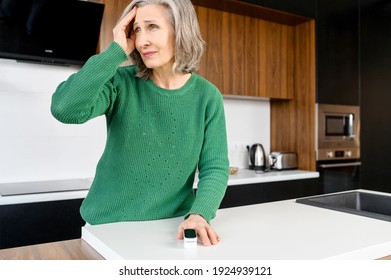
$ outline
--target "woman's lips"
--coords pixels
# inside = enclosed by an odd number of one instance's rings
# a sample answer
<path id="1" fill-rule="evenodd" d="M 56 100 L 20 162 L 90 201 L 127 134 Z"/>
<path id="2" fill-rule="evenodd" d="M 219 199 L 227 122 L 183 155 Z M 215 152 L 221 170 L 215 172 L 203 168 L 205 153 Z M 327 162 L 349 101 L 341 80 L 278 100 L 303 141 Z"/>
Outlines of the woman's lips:
<path id="1" fill-rule="evenodd" d="M 150 51 L 146 52 L 143 52 L 143 56 L 147 58 L 151 57 L 151 56 L 157 52 L 154 51 Z"/>

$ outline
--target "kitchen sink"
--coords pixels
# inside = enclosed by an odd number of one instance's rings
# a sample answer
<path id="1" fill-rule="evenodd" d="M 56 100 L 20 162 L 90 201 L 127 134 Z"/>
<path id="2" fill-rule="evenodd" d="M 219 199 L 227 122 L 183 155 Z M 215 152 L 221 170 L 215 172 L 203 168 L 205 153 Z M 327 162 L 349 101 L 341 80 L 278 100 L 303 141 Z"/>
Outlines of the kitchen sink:
<path id="1" fill-rule="evenodd" d="M 359 215 L 391 222 L 391 195 L 387 195 L 357 191 L 352 191 L 350 192 L 337 193 L 297 199 L 296 202 L 298 203 L 334 210 Z"/>

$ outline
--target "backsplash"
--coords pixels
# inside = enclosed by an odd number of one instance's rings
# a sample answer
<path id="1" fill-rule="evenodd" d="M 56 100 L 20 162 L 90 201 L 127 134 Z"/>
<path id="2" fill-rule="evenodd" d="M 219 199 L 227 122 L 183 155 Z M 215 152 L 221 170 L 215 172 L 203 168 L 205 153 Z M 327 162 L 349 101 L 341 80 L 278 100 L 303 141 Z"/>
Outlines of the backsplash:
<path id="1" fill-rule="evenodd" d="M 270 153 L 270 102 L 266 100 L 262 100 L 250 99 L 252 100 L 224 98 L 224 103 L 226 118 L 230 165 L 242 168 L 248 168 L 248 152 L 245 146 L 260 142 L 263 146 L 267 155 Z"/>
<path id="2" fill-rule="evenodd" d="M 82 125 L 64 125 L 53 118 L 50 112 L 51 96 L 58 84 L 79 69 L 70 67 L 51 66 L 27 63 L 19 63 L 13 60 L 0 59 L 0 127 L 2 132 L 0 139 L 0 183 L 50 180 L 80 178 L 89 178 L 94 176 L 95 168 L 104 148 L 106 137 L 105 121 L 104 117 L 99 117 Z M 247 167 L 247 150 L 244 146 L 259 142 L 263 144 L 267 155 L 270 150 L 270 107 L 268 101 L 240 100 L 224 98 L 227 126 L 228 141 L 231 166 Z"/>
<path id="3" fill-rule="evenodd" d="M 92 177 L 95 171 L 95 167 L 105 143 L 105 123 L 103 118 L 98 118 L 82 126 L 62 124 L 53 118 L 50 111 L 51 96 L 58 84 L 79 69 L 70 67 L 54 66 L 26 63 L 18 63 L 13 60 L 0 59 L 0 115 L 0 125 L 2 133 L 0 140 L 0 183 L 64 179 Z"/>

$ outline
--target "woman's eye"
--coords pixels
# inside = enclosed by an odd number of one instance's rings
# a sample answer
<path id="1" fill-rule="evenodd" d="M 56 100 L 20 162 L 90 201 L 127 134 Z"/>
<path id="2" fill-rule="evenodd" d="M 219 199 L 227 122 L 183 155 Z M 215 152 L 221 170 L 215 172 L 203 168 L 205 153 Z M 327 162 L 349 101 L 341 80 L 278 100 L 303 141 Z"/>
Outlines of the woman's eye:
<path id="1" fill-rule="evenodd" d="M 154 24 L 150 25 L 149 29 L 150 27 L 150 30 L 154 30 L 158 29 L 158 26 Z"/>
<path id="2" fill-rule="evenodd" d="M 136 34 L 140 32 L 140 28 L 135 28 L 134 31 Z"/>

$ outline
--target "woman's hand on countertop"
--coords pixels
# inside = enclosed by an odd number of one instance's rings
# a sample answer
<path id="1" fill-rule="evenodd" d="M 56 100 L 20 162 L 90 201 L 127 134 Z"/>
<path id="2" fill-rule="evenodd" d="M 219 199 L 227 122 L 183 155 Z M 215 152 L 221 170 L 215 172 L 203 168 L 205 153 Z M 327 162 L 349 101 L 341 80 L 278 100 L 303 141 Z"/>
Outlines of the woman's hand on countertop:
<path id="1" fill-rule="evenodd" d="M 195 229 L 197 233 L 197 234 L 204 246 L 217 245 L 220 240 L 220 238 L 214 230 L 202 216 L 197 214 L 191 214 L 188 218 L 181 223 L 178 228 L 178 233 L 177 238 L 181 239 L 185 238 L 183 233 L 184 229 Z"/>

